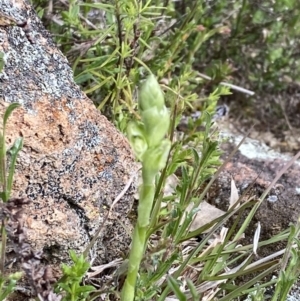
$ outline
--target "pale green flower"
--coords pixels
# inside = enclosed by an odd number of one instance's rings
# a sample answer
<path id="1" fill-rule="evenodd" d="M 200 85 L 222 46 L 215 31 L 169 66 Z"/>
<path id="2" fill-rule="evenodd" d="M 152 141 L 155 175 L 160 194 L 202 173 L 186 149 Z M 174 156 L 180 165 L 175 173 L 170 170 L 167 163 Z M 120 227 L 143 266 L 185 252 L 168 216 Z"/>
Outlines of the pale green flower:
<path id="1" fill-rule="evenodd" d="M 164 97 L 163 93 L 154 75 L 152 74 L 147 77 L 147 78 L 141 87 L 141 88 L 139 92 L 139 108 L 141 112 L 142 112 L 151 108 L 155 107 L 159 110 L 163 108 L 165 106 Z"/>
<path id="2" fill-rule="evenodd" d="M 144 133 L 143 126 L 138 124 L 134 122 L 130 122 L 127 127 L 127 133 L 130 144 L 131 145 L 136 156 L 139 160 L 141 160 L 143 155 L 146 151 L 148 147 L 148 146 Z"/>
<path id="3" fill-rule="evenodd" d="M 142 113 L 142 120 L 144 124 L 144 129 L 146 134 L 146 138 L 149 146 L 150 147 L 158 145 L 165 137 L 168 131 L 170 122 L 170 118 L 168 110 L 165 106 L 163 108 L 159 110 L 155 107 L 152 108 L 147 110 Z"/>

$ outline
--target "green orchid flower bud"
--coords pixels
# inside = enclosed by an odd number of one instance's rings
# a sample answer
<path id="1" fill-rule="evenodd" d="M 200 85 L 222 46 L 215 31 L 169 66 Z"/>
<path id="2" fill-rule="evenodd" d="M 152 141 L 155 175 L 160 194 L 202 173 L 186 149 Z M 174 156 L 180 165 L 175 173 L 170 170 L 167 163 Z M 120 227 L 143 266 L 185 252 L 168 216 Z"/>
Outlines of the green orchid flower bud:
<path id="1" fill-rule="evenodd" d="M 164 138 L 168 131 L 170 122 L 170 118 L 168 110 L 165 106 L 160 110 L 159 110 L 155 107 L 142 112 L 142 120 L 144 124 L 144 128 L 145 134 L 148 144 L 149 147 L 155 146 L 159 144 Z"/>
<path id="2" fill-rule="evenodd" d="M 145 137 L 144 132 L 142 125 L 140 125 L 134 122 L 130 122 L 127 127 L 127 131 L 128 139 L 133 150 L 136 156 L 140 161 L 148 148 L 148 146 L 147 141 Z"/>
<path id="3" fill-rule="evenodd" d="M 141 112 L 145 111 L 151 108 L 155 107 L 159 110 L 163 108 L 165 106 L 164 97 L 163 93 L 154 75 L 152 74 L 148 76 L 146 80 L 143 84 L 139 92 L 139 108 Z"/>
<path id="4" fill-rule="evenodd" d="M 143 168 L 145 171 L 145 173 L 143 173 L 143 177 L 146 183 L 149 180 L 145 178 L 144 177 L 150 178 L 154 178 L 155 176 L 166 164 L 169 152 L 171 147 L 171 143 L 169 140 L 165 139 L 165 140 L 161 142 L 158 146 L 149 148 L 147 150 L 144 154 L 142 159 L 143 161 Z"/>

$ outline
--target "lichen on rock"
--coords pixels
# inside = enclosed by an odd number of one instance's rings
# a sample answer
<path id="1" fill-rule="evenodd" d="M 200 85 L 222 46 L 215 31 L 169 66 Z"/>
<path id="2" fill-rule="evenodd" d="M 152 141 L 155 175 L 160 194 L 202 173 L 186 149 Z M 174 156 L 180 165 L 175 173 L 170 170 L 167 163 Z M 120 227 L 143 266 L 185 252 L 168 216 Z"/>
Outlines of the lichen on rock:
<path id="1" fill-rule="evenodd" d="M 31 32 L 29 38 L 22 28 L 16 25 L 0 26 L 0 51 L 4 53 L 5 65 L 0 76 L 0 112 L 3 113 L 8 104 L 15 102 L 22 104 L 22 108 L 14 112 L 8 124 L 6 143 L 11 144 L 18 135 L 24 137 L 24 146 L 18 158 L 12 197 L 27 197 L 32 202 L 26 208 L 26 221 L 27 233 L 30 244 L 36 249 L 43 249 L 50 257 L 55 255 L 59 262 L 67 260 L 67 251 L 73 249 L 78 252 L 82 252 L 90 241 L 108 211 L 110 206 L 132 176 L 136 174 L 136 167 L 132 153 L 127 141 L 99 111 L 73 81 L 72 71 L 66 59 L 55 46 L 50 35 L 44 28 L 34 11 L 27 1 L 19 0 L 0 0 L 0 12 L 21 23 L 28 20 Z M 109 220 L 98 241 L 98 259 L 103 262 L 117 257 L 129 246 L 130 238 L 123 225 L 131 226 L 127 214 L 132 204 L 135 187 L 134 182 L 115 208 L 113 216 Z M 116 248 L 116 238 L 122 236 L 123 241 Z"/>

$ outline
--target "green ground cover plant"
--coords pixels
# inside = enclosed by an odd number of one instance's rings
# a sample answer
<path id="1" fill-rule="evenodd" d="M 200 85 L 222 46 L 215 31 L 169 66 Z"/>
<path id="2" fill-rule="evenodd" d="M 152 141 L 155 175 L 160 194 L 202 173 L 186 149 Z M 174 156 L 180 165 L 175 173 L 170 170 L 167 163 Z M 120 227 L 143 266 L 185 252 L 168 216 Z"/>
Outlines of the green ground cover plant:
<path id="1" fill-rule="evenodd" d="M 74 267 L 63 266 L 64 277 L 56 284 L 55 294 L 66 300 L 154 300 L 244 300 L 266 300 L 265 289 L 275 285 L 274 293 L 269 300 L 285 300 L 289 290 L 299 275 L 299 223 L 266 241 L 259 241 L 259 225 L 252 245 L 241 245 L 240 240 L 260 204 L 267 195 L 268 189 L 258 198 L 249 198 L 241 204 L 242 196 L 238 196 L 232 191 L 233 204 L 224 215 L 192 231 L 190 227 L 209 189 L 225 165 L 220 160 L 220 139 L 213 120 L 218 100 L 236 89 L 230 82 L 241 78 L 241 74 L 247 74 L 249 81 L 245 87 L 259 89 L 273 87 L 284 89 L 288 81 L 287 76 L 299 77 L 295 55 L 297 42 L 299 10 L 298 3 L 292 0 L 281 1 L 271 6 L 269 1 L 258 2 L 240 1 L 140 1 L 122 0 L 98 2 L 70 0 L 66 1 L 32 1 L 44 23 L 53 34 L 55 40 L 71 63 L 76 81 L 104 114 L 127 136 L 139 161 L 143 165 L 137 222 L 128 258 L 124 258 L 124 269 L 112 272 L 111 276 L 115 281 L 94 288 L 80 284 L 89 267 L 85 258 L 70 252 Z M 256 257 L 257 249 L 262 246 L 286 240 L 286 249 L 262 259 Z M 16 281 L 16 274 L 0 279 L 0 296 L 4 298 L 13 291 Z M 189 119 L 186 133 L 179 133 L 176 129 L 183 115 L 200 108 L 202 113 L 197 120 Z M 178 179 L 170 195 L 165 196 L 164 191 L 170 178 Z M 2 256 L 5 250 L 5 218 L 2 224 Z M 240 285 L 236 280 L 247 275 L 255 275 Z M 0 159 L 5 157 L 4 139 L 2 139 Z M 7 189 L 2 189 L 3 202 L 8 200 Z M 2 163 L 1 167 L 2 183 L 7 172 Z M 267 278 L 275 271 L 279 272 L 279 277 L 275 279 Z M 235 221 L 229 228 L 226 223 L 234 215 Z M 290 163 L 299 158 L 298 154 Z M 148 93 L 147 85 L 152 86 Z"/>
<path id="2" fill-rule="evenodd" d="M 6 150 L 5 137 L 6 137 L 5 133 L 7 122 L 12 112 L 20 106 L 18 103 L 12 103 L 5 111 L 3 116 L 2 131 L 0 135 L 0 175 L 1 191 L 0 196 L 3 203 L 9 202 L 12 186 L 15 166 L 18 153 L 22 147 L 23 142 L 22 138 L 18 138 L 11 147 L 10 149 Z M 5 300 L 8 295 L 14 291 L 16 283 L 20 278 L 22 274 L 20 272 L 12 273 L 8 275 L 5 275 L 5 266 L 7 235 L 7 228 L 8 218 L 3 209 L 1 208 L 0 214 L 1 222 L 0 262 L 0 300 Z M 7 155 L 10 155 L 10 159 L 9 164 L 7 164 Z"/>

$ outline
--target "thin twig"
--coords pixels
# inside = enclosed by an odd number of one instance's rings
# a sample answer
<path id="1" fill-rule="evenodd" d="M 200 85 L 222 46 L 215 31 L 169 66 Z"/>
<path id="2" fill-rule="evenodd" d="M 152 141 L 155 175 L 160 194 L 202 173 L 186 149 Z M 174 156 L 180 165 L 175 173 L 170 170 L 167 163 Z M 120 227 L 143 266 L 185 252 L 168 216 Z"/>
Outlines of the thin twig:
<path id="1" fill-rule="evenodd" d="M 226 86 L 232 89 L 252 96 L 256 93 L 252 91 L 241 87 L 236 85 L 224 82 L 220 82 L 220 85 Z M 206 79 L 207 80 L 212 80 L 212 78 L 204 74 L 198 72 L 197 74 L 202 78 Z"/>
<path id="2" fill-rule="evenodd" d="M 271 183 L 263 193 L 260 197 L 260 201 L 262 202 L 267 195 L 284 173 L 300 158 L 300 150 L 295 156 L 290 159 L 284 167 L 280 170 Z"/>
<path id="3" fill-rule="evenodd" d="M 292 133 L 293 134 L 294 134 L 293 129 L 293 128 L 286 113 L 285 107 L 284 106 L 282 102 L 283 101 L 279 101 L 280 106 L 286 122 L 289 128 Z"/>
<path id="4" fill-rule="evenodd" d="M 287 250 L 286 248 L 272 254 L 258 260 L 248 265 L 245 269 L 246 270 L 253 268 L 269 261 L 279 256 L 283 255 L 286 251 Z M 291 248 L 295 248 L 298 246 L 295 244 L 291 246 L 293 247 Z"/>
<path id="5" fill-rule="evenodd" d="M 99 235 L 103 229 L 105 224 L 108 219 L 110 214 L 112 211 L 114 207 L 118 202 L 125 194 L 131 185 L 135 176 L 133 174 L 129 180 L 124 188 L 116 198 L 113 202 L 102 223 L 99 227 L 95 234 L 93 238 L 83 253 L 84 257 L 86 258 L 88 254 L 88 253 L 94 245 Z"/>

